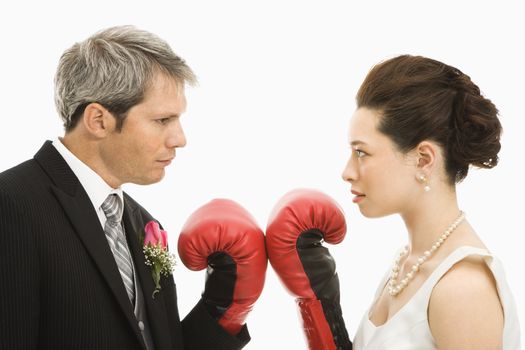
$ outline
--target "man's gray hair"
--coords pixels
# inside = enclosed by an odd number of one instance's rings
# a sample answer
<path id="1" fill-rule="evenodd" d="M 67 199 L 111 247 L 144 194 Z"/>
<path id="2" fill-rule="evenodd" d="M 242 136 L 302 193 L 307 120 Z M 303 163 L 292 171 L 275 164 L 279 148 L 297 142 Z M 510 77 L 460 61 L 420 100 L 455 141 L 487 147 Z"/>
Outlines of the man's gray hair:
<path id="1" fill-rule="evenodd" d="M 55 78 L 55 102 L 57 110 L 64 123 L 65 131 L 70 131 L 75 127 L 85 108 L 90 103 L 97 102 L 109 110 L 117 119 L 117 129 L 121 128 L 127 111 L 132 107 L 142 101 L 146 90 L 157 72 L 165 74 L 184 86 L 185 83 L 193 84 L 197 81 L 194 73 L 186 64 L 184 60 L 177 56 L 166 42 L 152 33 L 129 26 L 118 26 L 99 31 L 81 43 L 76 43 L 61 56 Z"/>

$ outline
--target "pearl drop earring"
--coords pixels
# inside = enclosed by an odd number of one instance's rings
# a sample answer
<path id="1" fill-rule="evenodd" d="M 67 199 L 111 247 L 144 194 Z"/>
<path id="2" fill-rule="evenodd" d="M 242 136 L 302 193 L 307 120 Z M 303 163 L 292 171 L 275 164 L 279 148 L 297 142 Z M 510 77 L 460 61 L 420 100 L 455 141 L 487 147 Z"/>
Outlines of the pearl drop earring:
<path id="1" fill-rule="evenodd" d="M 424 183 L 424 190 L 425 192 L 429 192 L 431 189 L 431 188 L 428 183 L 428 181 L 425 175 L 422 174 L 418 176 L 418 178 L 419 180 Z"/>

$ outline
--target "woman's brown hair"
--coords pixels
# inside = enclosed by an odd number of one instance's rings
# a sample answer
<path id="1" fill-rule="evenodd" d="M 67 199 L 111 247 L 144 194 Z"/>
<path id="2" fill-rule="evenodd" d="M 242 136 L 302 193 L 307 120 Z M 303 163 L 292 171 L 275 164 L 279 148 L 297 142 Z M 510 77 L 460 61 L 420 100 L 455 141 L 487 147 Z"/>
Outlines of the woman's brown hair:
<path id="1" fill-rule="evenodd" d="M 400 151 L 407 152 L 411 150 L 424 140 L 431 140 L 443 147 L 446 173 L 451 184 L 462 181 L 466 176 L 470 165 L 482 168 L 491 168 L 497 165 L 502 130 L 496 106 L 481 94 L 478 86 L 471 81 L 470 77 L 455 68 L 435 60 L 419 56 L 402 55 L 383 62 L 373 67 L 362 84 L 356 96 L 357 108 L 364 107 L 378 111 L 381 115 L 378 130 L 392 139 Z"/>

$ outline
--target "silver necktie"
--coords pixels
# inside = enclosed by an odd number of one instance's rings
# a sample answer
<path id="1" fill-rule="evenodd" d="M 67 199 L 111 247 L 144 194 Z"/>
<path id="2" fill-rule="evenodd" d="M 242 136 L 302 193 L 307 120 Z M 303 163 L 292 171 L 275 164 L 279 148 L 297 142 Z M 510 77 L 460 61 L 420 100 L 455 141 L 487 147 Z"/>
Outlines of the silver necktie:
<path id="1" fill-rule="evenodd" d="M 110 194 L 101 206 L 107 218 L 104 229 L 107 240 L 112 251 L 119 270 L 129 298 L 133 306 L 135 294 L 134 283 L 133 267 L 129 250 L 122 225 L 121 223 L 123 210 L 123 206 L 121 201 L 116 194 Z"/>

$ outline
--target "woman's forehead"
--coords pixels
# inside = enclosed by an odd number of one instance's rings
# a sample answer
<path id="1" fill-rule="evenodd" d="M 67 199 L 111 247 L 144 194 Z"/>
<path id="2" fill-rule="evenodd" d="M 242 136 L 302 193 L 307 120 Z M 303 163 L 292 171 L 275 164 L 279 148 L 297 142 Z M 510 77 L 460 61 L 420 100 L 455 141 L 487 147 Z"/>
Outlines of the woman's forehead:
<path id="1" fill-rule="evenodd" d="M 380 135 L 380 134 L 376 127 L 379 120 L 379 113 L 373 110 L 366 108 L 360 108 L 355 111 L 350 120 L 349 129 L 349 135 L 348 133 L 350 143 L 367 143 L 367 139 L 375 137 Z"/>

